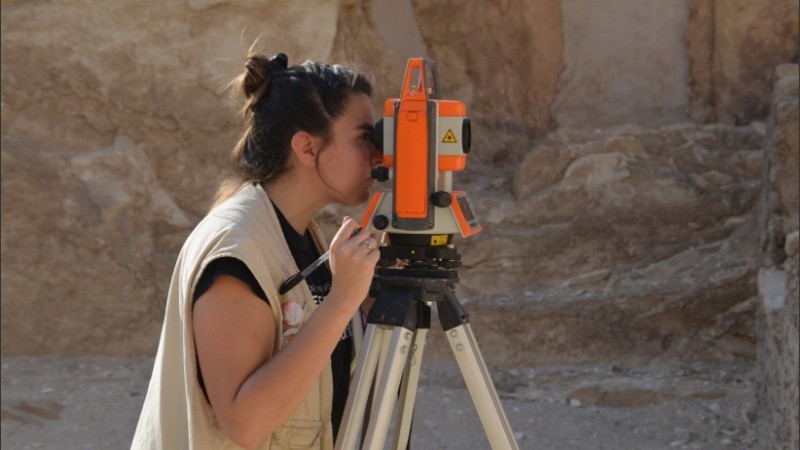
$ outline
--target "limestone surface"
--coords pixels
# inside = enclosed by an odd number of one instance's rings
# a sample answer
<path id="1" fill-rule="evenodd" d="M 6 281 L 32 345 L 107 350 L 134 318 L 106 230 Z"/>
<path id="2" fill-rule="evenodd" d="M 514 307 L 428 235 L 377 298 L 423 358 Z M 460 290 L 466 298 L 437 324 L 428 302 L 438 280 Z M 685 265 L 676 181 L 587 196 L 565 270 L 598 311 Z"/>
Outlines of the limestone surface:
<path id="1" fill-rule="evenodd" d="M 774 92 L 763 173 L 764 186 L 759 207 L 762 259 L 758 279 L 758 306 L 756 310 L 757 358 L 758 371 L 756 397 L 759 411 L 758 424 L 760 445 L 764 448 L 796 448 L 800 443 L 799 383 L 798 366 L 800 362 L 800 323 L 798 281 L 800 274 L 798 248 L 800 224 L 798 218 L 798 179 L 800 146 L 798 116 L 800 109 L 800 65 L 779 65 L 775 74 L 777 81 Z"/>
<path id="2" fill-rule="evenodd" d="M 498 361 L 554 361 L 575 353 L 577 360 L 678 358 L 735 360 L 752 358 L 752 336 L 746 332 L 755 288 L 753 206 L 758 190 L 764 133 L 758 121 L 744 127 L 692 124 L 735 116 L 764 120 L 768 111 L 754 106 L 744 116 L 736 106 L 771 96 L 771 73 L 759 78 L 762 68 L 788 61 L 797 47 L 796 5 L 782 0 L 739 2 L 675 2 L 664 8 L 659 2 L 607 2 L 603 8 L 590 2 L 542 1 L 301 1 L 190 0 L 165 2 L 124 0 L 112 2 L 2 2 L 2 67 L 2 353 L 151 355 L 157 345 L 168 281 L 181 243 L 205 212 L 241 127 L 223 86 L 239 72 L 248 47 L 271 54 L 284 50 L 293 62 L 311 58 L 355 64 L 374 73 L 376 109 L 399 92 L 406 57 L 416 51 L 437 61 L 443 95 L 467 102 L 475 137 L 467 171 L 456 175 L 456 186 L 469 190 L 487 231 L 461 244 L 465 258 L 458 293 L 477 308 L 476 322 Z M 505 317 L 521 318 L 516 326 L 542 351 L 517 353 L 517 347 L 503 345 Z M 320 216 L 327 230 L 335 229 L 343 211 L 358 216 L 362 211 L 328 207 Z M 698 103 L 714 114 L 697 118 L 692 111 Z M 555 331 L 526 335 L 551 323 Z M 504 311 L 502 298 L 521 304 Z M 792 178 L 775 180 L 791 188 Z M 582 351 L 573 342 L 589 343 Z"/>

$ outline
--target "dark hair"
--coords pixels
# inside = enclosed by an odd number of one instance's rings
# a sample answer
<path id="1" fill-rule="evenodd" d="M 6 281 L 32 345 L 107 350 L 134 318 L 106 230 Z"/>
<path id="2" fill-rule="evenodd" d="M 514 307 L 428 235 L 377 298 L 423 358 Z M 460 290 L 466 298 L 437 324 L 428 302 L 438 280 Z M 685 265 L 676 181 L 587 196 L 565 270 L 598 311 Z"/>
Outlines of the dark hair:
<path id="1" fill-rule="evenodd" d="M 372 87 L 366 76 L 352 69 L 339 65 L 330 65 L 308 60 L 298 65 L 289 66 L 286 54 L 280 53 L 269 59 L 262 54 L 249 54 L 245 63 L 245 71 L 231 82 L 229 86 L 236 87 L 244 94 L 245 100 L 242 112 L 245 120 L 245 130 L 229 156 L 233 174 L 221 183 L 214 198 L 214 206 L 231 195 L 242 185 L 249 182 L 264 182 L 277 177 L 287 170 L 292 136 L 300 130 L 322 138 L 326 145 L 332 137 L 333 122 L 344 113 L 347 100 L 352 93 L 363 93 L 371 97 Z"/>

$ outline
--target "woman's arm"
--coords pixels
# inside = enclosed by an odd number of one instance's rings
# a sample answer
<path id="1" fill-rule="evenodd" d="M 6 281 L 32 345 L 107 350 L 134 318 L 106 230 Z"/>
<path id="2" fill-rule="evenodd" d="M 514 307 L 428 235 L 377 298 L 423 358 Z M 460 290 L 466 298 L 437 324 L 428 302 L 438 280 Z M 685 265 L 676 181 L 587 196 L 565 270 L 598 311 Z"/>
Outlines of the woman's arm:
<path id="1" fill-rule="evenodd" d="M 193 311 L 194 332 L 198 357 L 209 399 L 224 434 L 239 445 L 248 448 L 256 446 L 286 421 L 300 404 L 322 372 L 342 333 L 367 293 L 379 252 L 366 253 L 364 241 L 371 238 L 365 233 L 349 238 L 358 225 L 351 218 L 341 228 L 331 244 L 331 265 L 333 284 L 329 294 L 287 346 L 273 356 L 275 333 L 274 315 L 269 305 L 252 293 L 247 284 L 233 277 L 223 275 L 218 277 L 209 289 L 198 299 Z"/>
<path id="2" fill-rule="evenodd" d="M 198 301 L 193 314 L 196 345 L 207 393 L 222 430 L 230 439 L 245 448 L 254 447 L 286 421 L 300 404 L 320 375 L 353 312 L 336 304 L 338 299 L 328 298 L 321 304 L 294 338 L 280 353 L 273 355 L 275 332 L 274 316 L 269 305 L 253 294 L 247 285 L 234 277 L 222 275 Z"/>

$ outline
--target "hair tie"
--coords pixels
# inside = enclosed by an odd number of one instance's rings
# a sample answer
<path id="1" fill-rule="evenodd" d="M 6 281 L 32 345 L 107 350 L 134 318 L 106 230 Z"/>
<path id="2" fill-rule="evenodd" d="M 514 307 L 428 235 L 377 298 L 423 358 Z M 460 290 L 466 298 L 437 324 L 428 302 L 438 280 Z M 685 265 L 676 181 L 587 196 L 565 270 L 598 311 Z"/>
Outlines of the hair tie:
<path id="1" fill-rule="evenodd" d="M 284 72 L 288 69 L 288 58 L 286 54 L 282 53 L 278 53 L 269 60 L 267 64 L 267 68 L 269 71 L 271 76 L 275 76 Z"/>

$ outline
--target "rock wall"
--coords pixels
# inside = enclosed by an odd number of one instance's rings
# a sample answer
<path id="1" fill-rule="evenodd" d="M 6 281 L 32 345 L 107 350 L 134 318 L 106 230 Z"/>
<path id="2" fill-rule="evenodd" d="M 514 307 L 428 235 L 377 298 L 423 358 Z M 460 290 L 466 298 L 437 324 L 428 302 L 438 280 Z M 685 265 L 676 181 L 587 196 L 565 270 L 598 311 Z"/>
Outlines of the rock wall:
<path id="1" fill-rule="evenodd" d="M 800 4 L 794 0 L 736 0 L 726 1 L 704 0 L 691 0 L 691 16 L 687 37 L 690 60 L 691 85 L 690 114 L 693 119 L 703 122 L 717 121 L 730 124 L 743 125 L 769 116 L 774 68 L 784 62 L 798 62 L 798 52 L 797 37 L 790 41 L 786 36 L 797 36 Z"/>
<path id="2" fill-rule="evenodd" d="M 468 103 L 473 120 L 473 151 L 470 156 L 475 160 L 496 162 L 517 157 L 517 150 L 529 149 L 531 139 L 557 127 L 549 110 L 557 95 L 559 77 L 564 68 L 563 20 L 561 3 L 556 0 L 529 2 L 518 0 L 480 2 L 459 2 L 450 0 L 412 1 L 421 33 L 428 46 L 429 54 L 438 63 L 443 93 Z M 400 79 L 395 76 L 392 80 L 398 92 Z"/>
<path id="3" fill-rule="evenodd" d="M 630 127 L 593 131 L 558 130 L 540 141 L 516 168 L 510 181 L 501 170 L 466 183 L 488 230 L 464 243 L 461 295 L 470 299 L 478 334 L 496 350 L 492 357 L 508 364 L 564 364 L 570 361 L 591 362 L 599 358 L 652 362 L 671 359 L 690 360 L 747 361 L 753 357 L 752 306 L 758 262 L 758 239 L 754 209 L 759 192 L 764 133 L 759 127 L 675 125 L 658 129 Z"/>
<path id="4" fill-rule="evenodd" d="M 2 350 L 4 354 L 130 354 L 151 353 L 157 344 L 167 287 L 177 253 L 193 225 L 204 215 L 227 154 L 240 128 L 221 88 L 239 69 L 243 56 L 257 34 L 262 43 L 297 56 L 323 58 L 329 54 L 337 31 L 337 6 L 326 1 L 262 5 L 250 2 L 177 1 L 69 2 L 12 2 L 2 2 Z M 293 34 L 282 29 L 285 23 L 293 23 Z"/>
<path id="5" fill-rule="evenodd" d="M 285 51 L 293 62 L 308 58 L 352 62 L 375 73 L 375 105 L 398 94 L 407 54 L 420 51 L 437 60 L 444 94 L 467 102 L 476 133 L 468 171 L 456 175 L 456 183 L 470 190 L 487 231 L 462 245 L 465 259 L 460 295 L 474 306 L 477 333 L 485 333 L 491 362 L 525 363 L 538 362 L 686 359 L 732 360 L 753 358 L 752 315 L 757 247 L 753 207 L 757 195 L 764 133 L 757 120 L 767 117 L 764 107 L 737 109 L 769 98 L 773 75 L 742 71 L 757 60 L 762 68 L 790 60 L 798 48 L 796 2 L 777 0 L 746 2 L 676 1 L 664 10 L 656 2 L 612 1 L 602 10 L 588 2 L 515 0 L 460 2 L 449 0 L 394 2 L 361 0 L 269 2 L 239 0 L 31 2 L 9 0 L 1 3 L 2 57 L 2 354 L 152 354 L 158 342 L 165 294 L 177 252 L 194 224 L 202 217 L 240 127 L 221 87 L 236 73 L 250 44 L 267 53 Z M 525 338 L 510 347 L 502 334 L 509 301 L 522 312 L 514 325 Z M 344 209 L 328 207 L 320 216 L 329 232 Z M 744 127 L 694 124 L 690 121 L 733 123 L 738 114 Z"/>
<path id="6" fill-rule="evenodd" d="M 800 364 L 800 321 L 798 281 L 800 270 L 798 250 L 799 245 L 798 191 L 800 184 L 800 133 L 798 129 L 800 118 L 800 65 L 780 65 L 776 71 L 776 83 L 773 97 L 763 176 L 764 188 L 759 208 L 763 265 L 758 274 L 757 336 L 758 340 L 757 369 L 758 432 L 761 447 L 793 449 L 800 445 L 799 381 L 798 368 Z"/>
<path id="7" fill-rule="evenodd" d="M 686 30 L 689 20 L 689 10 L 685 1 L 667 3 L 657 0 L 636 1 L 618 0 L 599 2 L 588 0 L 562 1 L 565 68 L 559 80 L 558 95 L 552 107 L 554 119 L 561 125 L 590 125 L 600 127 L 629 122 L 650 126 L 658 126 L 683 120 L 687 117 L 689 97 L 689 62 L 687 57 Z M 623 22 L 627 26 L 615 26 Z"/>

